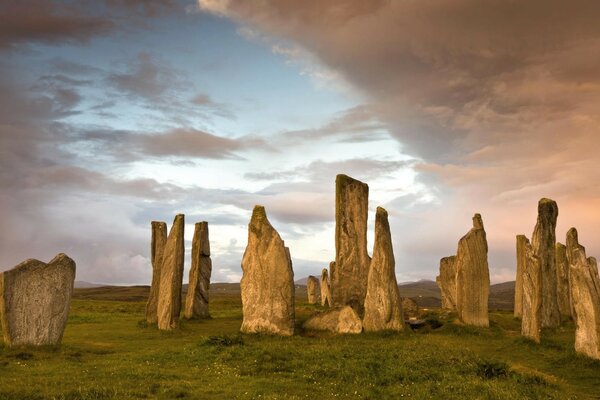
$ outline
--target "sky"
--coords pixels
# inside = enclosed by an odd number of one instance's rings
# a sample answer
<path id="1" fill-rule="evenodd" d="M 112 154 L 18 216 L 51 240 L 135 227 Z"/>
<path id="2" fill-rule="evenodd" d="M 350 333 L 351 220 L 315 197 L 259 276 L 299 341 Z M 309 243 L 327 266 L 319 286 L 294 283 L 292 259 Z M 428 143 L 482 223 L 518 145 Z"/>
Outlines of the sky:
<path id="1" fill-rule="evenodd" d="M 594 0 L 555 1 L 477 0 L 327 0 L 166 0 L 26 1 L 0 2 L 0 236 L 0 272 L 30 257 L 48 261 L 62 251 L 77 262 L 77 280 L 114 284 L 150 284 L 150 221 L 172 222 L 176 213 L 186 214 L 186 273 L 195 221 L 209 221 L 214 282 L 237 282 L 241 277 L 240 261 L 247 242 L 247 227 L 254 204 L 265 205 L 269 219 L 290 248 L 296 279 L 317 274 L 335 258 L 335 175 L 344 173 L 369 184 L 369 248 L 373 245 L 374 212 L 378 205 L 389 211 L 398 282 L 436 278 L 440 258 L 455 254 L 458 240 L 470 229 L 472 214 L 481 212 L 488 237 L 490 273 L 493 284 L 515 279 L 515 235 L 532 233 L 540 197 L 556 199 L 559 207 L 557 238 L 562 242 L 569 227 L 576 226 L 589 255 L 600 257 L 600 2 Z"/>

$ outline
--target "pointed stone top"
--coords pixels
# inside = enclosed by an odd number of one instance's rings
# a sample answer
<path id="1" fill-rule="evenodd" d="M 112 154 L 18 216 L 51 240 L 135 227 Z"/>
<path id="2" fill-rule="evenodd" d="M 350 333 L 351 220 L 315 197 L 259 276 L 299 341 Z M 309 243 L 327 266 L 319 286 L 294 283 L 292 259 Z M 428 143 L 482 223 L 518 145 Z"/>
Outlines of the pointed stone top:
<path id="1" fill-rule="evenodd" d="M 255 205 L 252 214 L 251 221 L 255 221 L 257 222 L 261 220 L 266 220 L 267 218 L 265 207 L 261 205 Z"/>
<path id="2" fill-rule="evenodd" d="M 567 233 L 566 238 L 566 245 L 570 247 L 572 246 L 576 247 L 579 245 L 578 238 L 578 233 L 576 229 L 577 228 L 571 227 Z"/>
<path id="3" fill-rule="evenodd" d="M 327 268 L 323 268 L 321 276 L 323 277 L 324 276 L 328 276 L 328 270 Z"/>
<path id="4" fill-rule="evenodd" d="M 473 228 L 476 229 L 484 229 L 482 218 L 480 214 L 479 213 L 475 213 L 473 217 Z"/>
<path id="5" fill-rule="evenodd" d="M 388 214 L 387 210 L 382 207 L 378 206 L 376 210 L 376 216 L 380 215 L 386 218 L 388 217 Z"/>

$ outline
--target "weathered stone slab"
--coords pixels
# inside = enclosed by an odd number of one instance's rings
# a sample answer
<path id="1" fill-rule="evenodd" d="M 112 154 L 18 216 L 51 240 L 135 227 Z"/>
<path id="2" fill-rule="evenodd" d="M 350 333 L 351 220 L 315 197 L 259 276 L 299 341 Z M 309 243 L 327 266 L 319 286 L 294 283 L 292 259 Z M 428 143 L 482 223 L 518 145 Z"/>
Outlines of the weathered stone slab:
<path id="1" fill-rule="evenodd" d="M 151 221 L 151 228 L 152 233 L 151 240 L 151 257 L 152 269 L 153 271 L 150 292 L 146 307 L 146 318 L 147 322 L 153 324 L 157 323 L 158 318 L 157 316 L 159 288 L 160 286 L 161 270 L 164 248 L 167 238 L 167 226 L 165 222 Z"/>
<path id="2" fill-rule="evenodd" d="M 292 262 L 289 251 L 278 233 L 272 226 L 268 220 L 264 207 L 255 205 L 248 228 L 248 243 L 242 261 L 242 267 L 243 275 L 240 283 L 243 311 L 243 320 L 240 332 L 249 333 L 263 333 L 283 335 L 293 335 L 295 322 L 294 299 L 295 288 L 293 278 Z"/>
<path id="3" fill-rule="evenodd" d="M 559 327 L 561 321 L 557 298 L 557 276 L 555 256 L 556 238 L 555 232 L 558 214 L 558 208 L 556 202 L 546 198 L 542 198 L 538 204 L 538 215 L 537 222 L 532 237 L 531 244 L 534 251 L 534 255 L 540 259 L 542 271 L 542 327 Z"/>
<path id="4" fill-rule="evenodd" d="M 600 278 L 598 274 L 597 264 L 594 258 L 586 258 L 585 248 L 579 244 L 577 231 L 574 227 L 568 231 L 566 245 L 569 264 L 570 282 L 575 325 L 576 325 L 575 340 L 575 350 L 591 358 L 600 359 Z"/>
<path id="5" fill-rule="evenodd" d="M 330 285 L 327 267 L 322 270 L 320 285 L 321 295 L 321 305 L 324 306 L 331 307 L 332 305 Z M 334 269 L 335 262 L 330 262 L 330 269 L 333 266 Z"/>
<path id="6" fill-rule="evenodd" d="M 521 255 L 524 259 L 525 264 L 522 267 L 522 321 L 521 332 L 523 336 L 527 337 L 536 342 L 539 343 L 541 339 L 542 300 L 542 278 L 541 261 L 538 257 L 534 255 L 533 249 L 528 239 L 525 237 Z"/>
<path id="7" fill-rule="evenodd" d="M 170 330 L 178 327 L 181 308 L 181 299 L 184 261 L 184 214 L 178 214 L 175 218 L 167 239 L 164 249 L 163 256 L 163 261 L 161 267 L 161 276 L 159 290 L 157 314 L 158 320 L 158 328 L 162 330 Z"/>
<path id="8" fill-rule="evenodd" d="M 486 235 L 480 214 L 475 214 L 473 218 L 473 228 L 459 241 L 456 259 L 457 276 L 456 281 L 457 292 L 456 303 L 459 318 L 464 324 L 485 327 L 489 326 L 488 307 L 489 288 L 490 284 L 487 256 L 488 249 Z"/>
<path id="9" fill-rule="evenodd" d="M 566 246 L 557 242 L 555 250 L 555 257 L 557 277 L 557 300 L 560 314 L 562 319 L 566 319 L 571 318 L 571 308 L 569 280 L 569 265 L 566 254 Z"/>
<path id="10" fill-rule="evenodd" d="M 347 334 L 357 334 L 362 332 L 362 322 L 356 311 L 351 306 L 346 306 L 342 307 L 338 307 L 313 315 L 302 325 L 305 330 L 327 331 L 336 333 Z"/>
<path id="11" fill-rule="evenodd" d="M 335 267 L 331 271 L 331 291 L 333 304 L 338 306 L 351 305 L 362 314 L 366 294 L 370 260 L 367 250 L 368 185 L 345 175 L 336 175 L 336 225 L 335 234 L 336 254 Z"/>
<path id="12" fill-rule="evenodd" d="M 308 277 L 307 282 L 307 289 L 308 303 L 311 304 L 315 304 L 319 302 L 320 292 L 319 281 L 316 277 L 312 275 Z"/>
<path id="13" fill-rule="evenodd" d="M 456 256 L 451 256 L 449 257 L 445 257 L 440 260 L 440 275 L 436 277 L 436 283 L 440 289 L 441 295 L 442 308 L 448 310 L 456 310 Z"/>
<path id="14" fill-rule="evenodd" d="M 368 286 L 364 304 L 364 310 L 363 327 L 365 331 L 395 330 L 399 331 L 404 329 L 404 320 L 395 271 L 395 261 L 387 211 L 379 206 L 376 211 L 375 234 L 375 241 L 368 279 Z"/>
<path id="15" fill-rule="evenodd" d="M 196 319 L 210 318 L 209 309 L 209 294 L 210 280 L 212 269 L 212 264 L 210 256 L 209 227 L 207 222 L 203 221 L 195 224 L 195 230 L 192 245 L 192 252 L 191 256 L 192 260 L 189 276 L 189 282 L 184 313 L 186 319 L 198 318 Z"/>
<path id="16" fill-rule="evenodd" d="M 26 345 L 38 346 L 43 345 L 57 345 L 61 343 L 68 316 L 76 270 L 75 262 L 65 254 L 61 253 L 47 264 L 37 260 L 31 259 L 24 261 L 10 270 L 0 273 L 0 320 L 5 344 L 9 346 Z"/>
<path id="17" fill-rule="evenodd" d="M 523 276 L 524 270 L 527 264 L 527 255 L 526 251 L 527 247 L 531 245 L 529 241 L 525 235 L 517 235 L 516 240 L 516 247 L 517 261 L 515 285 L 515 293 L 514 316 L 518 318 L 522 318 L 523 298 Z"/>
<path id="18" fill-rule="evenodd" d="M 405 320 L 415 319 L 420 317 L 419 307 L 415 300 L 407 297 L 401 297 L 403 314 Z"/>

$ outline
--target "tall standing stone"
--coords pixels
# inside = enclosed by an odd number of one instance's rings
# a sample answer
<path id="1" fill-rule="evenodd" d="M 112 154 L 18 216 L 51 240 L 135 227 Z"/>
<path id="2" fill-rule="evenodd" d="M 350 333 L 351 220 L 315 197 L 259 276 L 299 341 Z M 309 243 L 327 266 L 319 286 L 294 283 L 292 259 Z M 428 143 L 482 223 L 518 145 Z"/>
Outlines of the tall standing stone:
<path id="1" fill-rule="evenodd" d="M 319 285 L 319 281 L 316 277 L 312 275 L 308 277 L 307 282 L 307 289 L 308 303 L 310 304 L 314 304 L 318 303 L 320 295 L 319 290 L 320 290 Z"/>
<path id="2" fill-rule="evenodd" d="M 452 310 L 456 309 L 456 256 L 451 256 L 449 257 L 445 257 L 440 260 L 440 275 L 436 277 L 436 283 L 440 289 L 442 306 L 443 309 Z"/>
<path id="3" fill-rule="evenodd" d="M 569 266 L 566 254 L 566 245 L 556 242 L 555 254 L 557 278 L 557 298 L 559 310 L 562 319 L 566 319 L 571 317 L 571 307 L 569 281 Z"/>
<path id="4" fill-rule="evenodd" d="M 586 258 L 585 248 L 579 244 L 577 231 L 574 227 L 568 231 L 566 245 L 570 276 L 570 282 L 574 315 L 573 315 L 576 327 L 575 338 L 575 350 L 592 358 L 600 359 L 600 279 L 597 268 L 596 260 L 592 258 Z"/>
<path id="5" fill-rule="evenodd" d="M 151 252 L 152 276 L 152 281 L 149 296 L 146 307 L 146 318 L 147 322 L 153 324 L 157 323 L 158 318 L 157 317 L 158 299 L 161 275 L 161 270 L 164 248 L 167 238 L 167 226 L 165 222 L 153 221 L 151 223 Z"/>
<path id="6" fill-rule="evenodd" d="M 295 288 L 293 278 L 292 262 L 289 251 L 278 233 L 272 226 L 268 220 L 264 207 L 256 205 L 254 209 L 248 228 L 248 244 L 244 253 L 241 266 L 243 273 L 240 285 L 243 310 L 243 320 L 240 332 L 247 333 L 263 333 L 283 335 L 287 336 L 293 335 L 295 322 L 294 299 Z"/>
<path id="7" fill-rule="evenodd" d="M 522 318 L 523 300 L 523 276 L 524 270 L 527 264 L 527 247 L 532 245 L 525 235 L 517 235 L 516 240 L 516 245 L 517 263 L 515 285 L 514 317 Z"/>
<path id="8" fill-rule="evenodd" d="M 162 330 L 170 330 L 178 327 L 181 308 L 181 299 L 184 259 L 184 214 L 178 214 L 175 218 L 167 239 L 164 249 L 159 290 L 157 314 L 158 320 L 158 328 Z"/>
<path id="9" fill-rule="evenodd" d="M 487 256 L 488 249 L 486 235 L 480 214 L 475 214 L 473 218 L 473 228 L 459 241 L 456 259 L 457 276 L 456 280 L 457 290 L 456 304 L 459 318 L 464 324 L 485 327 L 489 326 L 488 307 L 489 288 L 490 284 Z"/>
<path id="10" fill-rule="evenodd" d="M 387 211 L 379 206 L 376 211 L 375 234 L 374 248 L 368 278 L 368 285 L 364 305 L 365 312 L 363 322 L 364 331 L 394 330 L 399 331 L 404 329 L 404 321 L 401 302 L 395 272 L 395 261 L 393 250 L 392 241 Z"/>
<path id="11" fill-rule="evenodd" d="M 320 283 L 321 295 L 321 305 L 324 306 L 331 307 L 332 305 L 330 285 L 328 271 L 326 267 L 322 271 Z M 335 262 L 331 262 L 330 267 L 335 264 Z"/>
<path id="12" fill-rule="evenodd" d="M 368 185 L 345 175 L 339 174 L 336 178 L 336 221 L 335 236 L 336 254 L 335 267 L 331 272 L 331 289 L 334 305 L 351 305 L 362 315 L 366 295 L 370 261 L 367 249 Z"/>
<path id="13" fill-rule="evenodd" d="M 192 245 L 192 261 L 189 276 L 189 282 L 184 313 L 185 318 L 189 319 L 196 318 L 210 318 L 209 309 L 209 291 L 212 266 L 210 255 L 209 231 L 207 222 L 203 221 L 195 224 L 195 230 Z"/>
<path id="14" fill-rule="evenodd" d="M 10 270 L 0 273 L 0 320 L 5 344 L 9 346 L 28 345 L 57 345 L 61 342 L 68 317 L 76 269 L 75 262 L 65 254 L 61 253 L 47 264 L 37 260 L 31 259 L 24 261 Z"/>
<path id="15" fill-rule="evenodd" d="M 524 259 L 524 264 L 521 269 L 522 283 L 522 305 L 521 310 L 522 324 L 521 331 L 522 335 L 529 338 L 538 343 L 541 339 L 542 296 L 542 284 L 541 261 L 538 257 L 534 255 L 533 249 L 528 239 L 524 238 L 521 250 L 521 255 Z"/>
<path id="16" fill-rule="evenodd" d="M 557 298 L 557 277 L 555 255 L 556 238 L 555 232 L 558 214 L 558 208 L 556 202 L 546 198 L 542 198 L 538 204 L 538 216 L 536 225 L 533 233 L 531 242 L 535 255 L 540 259 L 542 271 L 542 327 L 558 327 L 561 321 Z"/>

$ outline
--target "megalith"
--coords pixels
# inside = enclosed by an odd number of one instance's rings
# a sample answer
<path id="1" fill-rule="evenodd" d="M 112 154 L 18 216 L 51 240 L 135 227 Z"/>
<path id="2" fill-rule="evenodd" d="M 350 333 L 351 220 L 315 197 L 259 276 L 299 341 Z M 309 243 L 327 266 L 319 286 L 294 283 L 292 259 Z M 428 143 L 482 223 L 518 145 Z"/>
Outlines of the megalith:
<path id="1" fill-rule="evenodd" d="M 19 264 L 10 270 L 0 273 L 0 320 L 5 344 L 9 346 L 28 345 L 36 346 L 45 345 L 59 345 L 62 339 L 69 312 L 76 270 L 75 262 L 65 254 L 60 253 L 47 264 L 34 259 L 29 259 Z"/>
<path id="2" fill-rule="evenodd" d="M 542 314 L 542 281 L 541 260 L 534 254 L 533 249 L 528 239 L 525 236 L 521 250 L 524 263 L 521 270 L 522 280 L 522 301 L 521 314 L 522 322 L 521 331 L 522 335 L 538 343 L 541 341 L 541 330 L 542 326 L 541 322 Z"/>
<path id="3" fill-rule="evenodd" d="M 456 310 L 456 256 L 451 256 L 449 257 L 445 257 L 440 260 L 440 275 L 436 277 L 436 283 L 440 289 L 441 295 L 442 308 L 448 310 Z"/>
<path id="4" fill-rule="evenodd" d="M 303 325 L 303 329 L 307 330 L 326 331 L 343 334 L 357 334 L 362 332 L 363 328 L 361 319 L 355 310 L 349 306 L 342 307 L 338 307 L 322 312 L 316 314 L 307 319 Z"/>
<path id="5" fill-rule="evenodd" d="M 321 297 L 321 305 L 324 306 L 331 307 L 332 305 L 330 285 L 329 277 L 327 268 L 324 268 L 322 271 L 320 283 Z M 335 262 L 331 262 L 330 267 L 335 264 Z"/>
<path id="6" fill-rule="evenodd" d="M 165 222 L 153 221 L 151 223 L 151 253 L 152 275 L 152 279 L 149 296 L 146 307 L 146 319 L 148 323 L 153 324 L 157 323 L 157 316 L 158 300 L 161 275 L 161 271 L 164 248 L 167 238 L 167 226 Z"/>
<path id="7" fill-rule="evenodd" d="M 562 319 L 566 319 L 571 318 L 571 307 L 569 281 L 569 265 L 566 254 L 566 246 L 558 242 L 557 241 L 555 251 L 555 256 L 557 279 L 557 300 L 560 314 Z"/>
<path id="8" fill-rule="evenodd" d="M 532 246 L 529 240 L 525 235 L 517 235 L 516 240 L 516 247 L 517 261 L 515 285 L 514 315 L 514 317 L 520 318 L 522 317 L 523 301 L 523 275 L 525 267 L 527 263 L 527 248 Z"/>
<path id="9" fill-rule="evenodd" d="M 414 299 L 407 297 L 401 297 L 402 307 L 404 318 L 404 320 L 417 319 L 420 315 L 419 307 L 417 303 Z"/>
<path id="10" fill-rule="evenodd" d="M 404 329 L 404 321 L 401 302 L 395 272 L 395 260 L 393 250 L 392 241 L 387 211 L 381 207 L 377 207 L 376 214 L 374 249 L 369 271 L 367 291 L 364 304 L 364 310 L 363 327 L 365 331 L 395 330 L 399 331 Z"/>
<path id="11" fill-rule="evenodd" d="M 185 223 L 183 214 L 178 214 L 175 218 L 164 247 L 163 258 L 161 268 L 157 313 L 157 321 L 159 330 L 170 330 L 178 327 L 181 308 L 182 285 L 184 261 L 184 231 Z"/>
<path id="12" fill-rule="evenodd" d="M 319 284 L 319 280 L 314 276 L 312 276 L 312 275 L 308 277 L 307 282 L 307 291 L 308 303 L 311 304 L 315 304 L 319 302 L 320 292 Z"/>
<path id="13" fill-rule="evenodd" d="M 459 240 L 456 259 L 456 286 L 457 290 L 456 301 L 458 316 L 464 324 L 485 327 L 489 326 L 488 307 L 489 288 L 490 284 L 487 256 L 488 249 L 486 235 L 480 214 L 475 214 L 473 218 L 473 228 Z"/>
<path id="14" fill-rule="evenodd" d="M 264 333 L 288 336 L 293 335 L 295 320 L 294 302 L 295 288 L 293 278 L 292 262 L 289 251 L 278 233 L 269 222 L 264 207 L 256 205 L 254 208 L 248 228 L 248 243 L 244 253 L 241 266 L 243 273 L 240 285 L 243 310 L 243 320 L 240 332 L 247 333 Z"/>
<path id="15" fill-rule="evenodd" d="M 195 224 L 195 229 L 192 243 L 191 264 L 189 275 L 189 282 L 184 312 L 184 317 L 188 319 L 198 318 L 196 319 L 210 318 L 209 309 L 209 294 L 210 280 L 212 269 L 212 264 L 210 256 L 210 247 L 208 222 L 204 221 Z"/>

